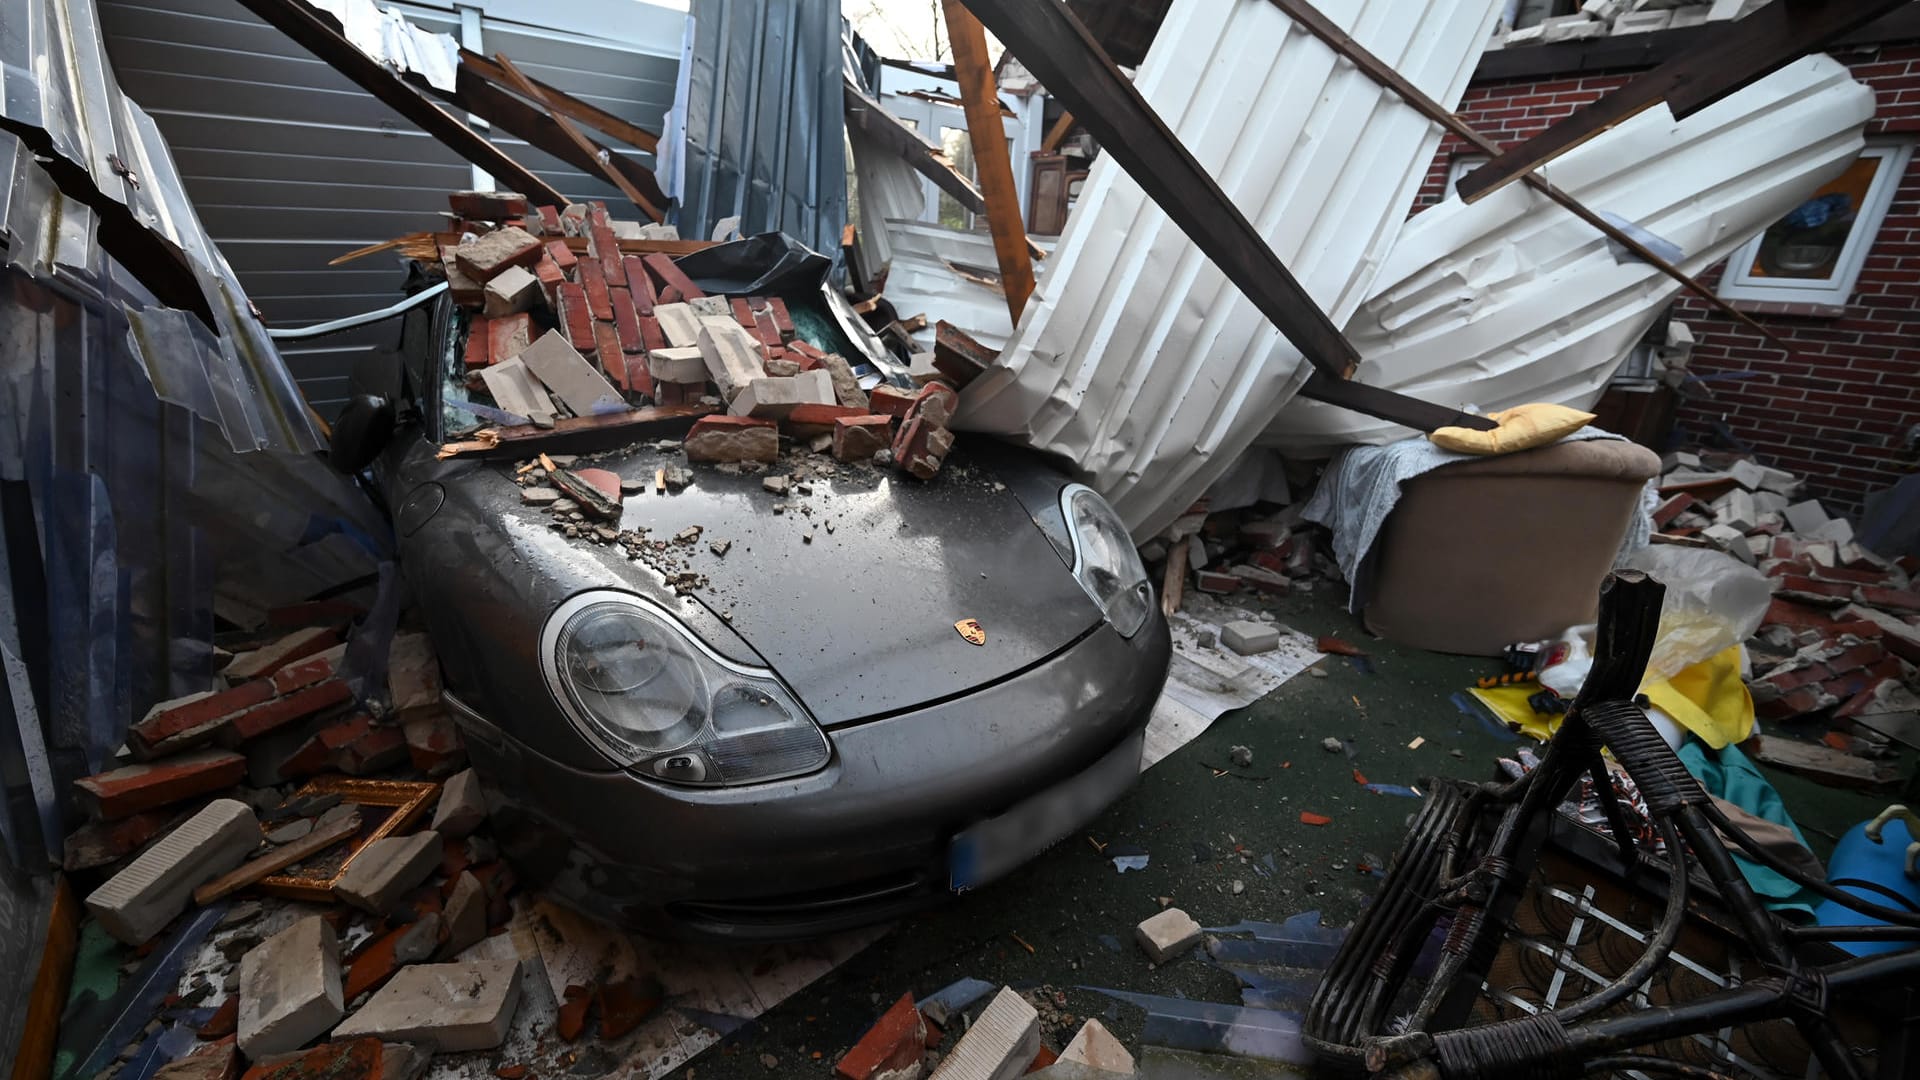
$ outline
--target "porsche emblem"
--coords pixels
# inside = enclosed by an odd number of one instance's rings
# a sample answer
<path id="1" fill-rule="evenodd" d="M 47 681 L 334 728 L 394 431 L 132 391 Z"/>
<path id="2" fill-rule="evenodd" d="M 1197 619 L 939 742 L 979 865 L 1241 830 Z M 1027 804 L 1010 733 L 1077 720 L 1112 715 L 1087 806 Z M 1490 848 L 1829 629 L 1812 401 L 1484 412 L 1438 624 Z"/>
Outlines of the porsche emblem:
<path id="1" fill-rule="evenodd" d="M 969 618 L 958 621 L 954 625 L 957 632 L 967 641 L 976 646 L 983 646 L 986 642 L 986 631 L 978 620 Z"/>

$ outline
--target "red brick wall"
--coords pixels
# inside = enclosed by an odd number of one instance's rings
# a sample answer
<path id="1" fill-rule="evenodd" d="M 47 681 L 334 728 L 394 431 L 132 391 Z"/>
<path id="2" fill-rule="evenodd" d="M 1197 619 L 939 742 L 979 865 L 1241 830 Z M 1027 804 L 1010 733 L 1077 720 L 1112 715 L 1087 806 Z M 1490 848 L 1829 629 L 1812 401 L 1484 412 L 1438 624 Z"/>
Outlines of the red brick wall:
<path id="1" fill-rule="evenodd" d="M 1920 418 L 1920 153 L 1915 153 L 1844 310 L 1753 315 L 1755 319 L 1795 347 L 1792 354 L 1685 293 L 1675 313 L 1690 324 L 1698 340 L 1689 371 L 1708 380 L 1712 396 L 1691 388 L 1680 411 L 1675 444 L 1725 445 L 1717 427 L 1754 449 L 1760 461 L 1803 474 L 1809 494 L 1822 500 L 1831 512 L 1857 514 L 1863 497 L 1920 468 L 1920 450 L 1912 445 Z M 1501 145 L 1519 141 L 1624 82 L 1632 73 L 1611 73 L 1575 78 L 1500 82 L 1469 87 L 1460 111 L 1469 124 Z M 1868 135 L 1900 133 L 1920 138 L 1920 43 L 1900 43 L 1842 57 L 1859 79 L 1876 89 L 1877 110 Z M 1438 202 L 1453 156 L 1477 151 L 1450 134 L 1443 142 L 1415 208 Z M 1699 275 L 1710 288 L 1718 282 L 1721 266 Z"/>

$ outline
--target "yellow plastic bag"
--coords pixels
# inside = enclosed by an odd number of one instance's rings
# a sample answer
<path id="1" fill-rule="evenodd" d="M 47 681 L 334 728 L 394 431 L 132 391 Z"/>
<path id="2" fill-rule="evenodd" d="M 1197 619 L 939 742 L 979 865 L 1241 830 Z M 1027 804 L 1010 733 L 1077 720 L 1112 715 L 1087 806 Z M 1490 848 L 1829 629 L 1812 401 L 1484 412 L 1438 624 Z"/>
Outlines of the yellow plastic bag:
<path id="1" fill-rule="evenodd" d="M 1747 740 L 1753 729 L 1754 705 L 1741 675 L 1740 646 L 1733 646 L 1666 679 L 1650 681 L 1640 688 L 1649 701 L 1715 750 Z M 1536 739 L 1544 742 L 1557 730 L 1562 716 L 1536 713 L 1527 699 L 1541 690 L 1535 683 L 1487 689 L 1475 688 L 1469 691 L 1501 721 Z"/>
<path id="2" fill-rule="evenodd" d="M 1442 448 L 1462 453 L 1481 455 L 1503 454 L 1550 444 L 1580 429 L 1595 419 L 1595 415 L 1552 403 L 1531 403 L 1488 414 L 1499 426 L 1489 432 L 1462 427 L 1442 427 L 1431 433 L 1430 440 Z"/>

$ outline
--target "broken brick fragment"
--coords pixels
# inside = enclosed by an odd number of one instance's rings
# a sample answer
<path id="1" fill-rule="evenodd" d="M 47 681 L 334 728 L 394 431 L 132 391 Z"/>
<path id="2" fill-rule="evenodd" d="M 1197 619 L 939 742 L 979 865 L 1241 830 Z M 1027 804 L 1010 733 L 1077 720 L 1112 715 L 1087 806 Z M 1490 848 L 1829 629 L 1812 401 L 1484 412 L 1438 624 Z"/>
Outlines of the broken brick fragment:
<path id="1" fill-rule="evenodd" d="M 177 816 L 174 811 L 164 809 L 135 814 L 115 821 L 91 822 L 70 833 L 65 840 L 62 865 L 70 873 L 109 865 L 134 854 L 165 830 Z"/>
<path id="2" fill-rule="evenodd" d="M 455 262 L 468 276 L 481 285 L 507 267 L 518 265 L 528 266 L 537 261 L 543 248 L 539 239 L 519 228 L 505 227 L 482 235 L 453 249 Z"/>
<path id="3" fill-rule="evenodd" d="M 270 1058 L 249 1068 L 242 1080 L 379 1080 L 384 1075 L 382 1042 L 376 1038 L 368 1037 L 339 1041 L 330 1041 L 296 1054 Z"/>
<path id="4" fill-rule="evenodd" d="M 768 308 L 773 318 L 776 328 L 784 341 L 791 341 L 795 337 L 796 329 L 788 308 L 783 299 L 776 297 L 768 299 Z"/>
<path id="5" fill-rule="evenodd" d="M 741 327 L 750 331 L 754 328 L 755 322 L 754 315 L 749 300 L 745 298 L 735 297 L 730 300 L 729 304 L 732 315 L 735 320 Z"/>
<path id="6" fill-rule="evenodd" d="M 564 989 L 564 1002 L 559 1008 L 555 1025 L 555 1032 L 563 1041 L 575 1042 L 585 1031 L 588 1015 L 594 996 L 590 988 L 577 985 L 570 985 Z"/>
<path id="7" fill-rule="evenodd" d="M 963 387 L 984 372 L 998 360 L 999 352 L 987 347 L 957 327 L 941 319 L 937 323 L 933 367 L 959 387 Z"/>
<path id="8" fill-rule="evenodd" d="M 895 465 L 918 479 L 929 480 L 937 474 L 953 444 L 953 436 L 951 432 L 925 418 L 916 416 L 908 420 L 895 437 L 892 450 Z"/>
<path id="9" fill-rule="evenodd" d="M 566 276 L 550 255 L 543 255 L 542 259 L 534 265 L 534 272 L 547 303 L 551 307 L 557 306 L 557 287 L 566 281 Z"/>
<path id="10" fill-rule="evenodd" d="M 469 322 L 468 333 L 463 352 L 463 365 L 469 369 L 480 369 L 491 365 L 493 361 L 491 352 L 488 324 L 492 321 L 483 317 L 476 317 Z"/>
<path id="11" fill-rule="evenodd" d="M 1911 591 L 1880 587 L 1864 586 L 1856 590 L 1858 602 L 1867 606 L 1898 614 L 1911 614 L 1920 613 L 1920 591 Z"/>
<path id="12" fill-rule="evenodd" d="M 1035 1073 L 1056 1063 L 1059 1055 L 1048 1046 L 1043 1043 L 1025 1071 L 1028 1074 Z"/>
<path id="13" fill-rule="evenodd" d="M 1826 612 L 1776 596 L 1771 602 L 1762 625 L 1781 625 L 1796 629 L 1830 629 L 1836 622 Z"/>
<path id="14" fill-rule="evenodd" d="M 837 461 L 850 462 L 870 460 L 879 450 L 886 448 L 890 443 L 891 419 L 881 415 L 843 416 L 834 421 L 832 452 Z"/>
<path id="15" fill-rule="evenodd" d="M 231 682 L 268 677 L 284 667 L 332 648 L 340 642 L 339 628 L 323 626 L 302 628 L 271 643 L 238 655 L 220 673 Z"/>
<path id="16" fill-rule="evenodd" d="M 705 293 L 680 270 L 671 257 L 660 253 L 643 255 L 642 262 L 664 289 L 677 290 L 679 300 L 684 300 L 705 297 Z M 662 301 L 666 303 L 663 291 Z"/>
<path id="17" fill-rule="evenodd" d="M 271 699 L 274 695 L 272 684 L 265 679 L 245 683 L 227 690 L 191 699 L 178 699 L 155 706 L 144 718 L 129 729 L 130 741 L 137 752 L 149 751 L 163 741 L 211 736 L 213 729 L 227 717 Z"/>
<path id="18" fill-rule="evenodd" d="M 580 504 L 581 509 L 591 516 L 610 521 L 617 521 L 620 515 L 622 499 L 616 476 L 611 497 L 599 486 L 572 470 L 558 467 L 549 476 L 549 480 L 567 496 Z M 603 470 L 589 470 L 603 475 L 612 476 Z"/>
<path id="19" fill-rule="evenodd" d="M 500 222 L 525 215 L 528 207 L 526 198 L 522 195 L 510 192 L 495 192 L 468 191 L 449 194 L 448 202 L 453 212 L 464 218 L 482 221 Z"/>
<path id="20" fill-rule="evenodd" d="M 1330 824 L 1332 819 L 1325 815 L 1307 811 L 1302 811 L 1299 816 L 1300 821 L 1304 824 L 1312 826 L 1324 826 Z"/>
<path id="21" fill-rule="evenodd" d="M 868 416 L 865 410 L 836 405 L 813 403 L 804 403 L 794 407 L 780 423 L 786 432 L 796 438 L 809 438 L 819 435 L 832 433 L 836 422 L 843 418 Z"/>
<path id="22" fill-rule="evenodd" d="M 276 694 L 285 694 L 318 683 L 336 674 L 335 655 L 329 654 L 305 660 L 275 672 L 268 683 Z"/>
<path id="23" fill-rule="evenodd" d="M 754 461 L 772 463 L 778 460 L 778 435 L 775 423 L 770 420 L 741 416 L 708 416 L 696 421 L 686 436 L 684 447 L 689 461 L 718 463 Z M 658 384 L 663 387 L 677 384 Z"/>
<path id="24" fill-rule="evenodd" d="M 363 776 L 386 770 L 406 759 L 407 751 L 403 735 L 398 728 L 375 724 L 369 716 L 360 714 L 324 729 L 316 736 L 328 752 L 330 764 L 349 775 Z"/>
<path id="25" fill-rule="evenodd" d="M 558 208 L 551 205 L 543 205 L 538 208 L 538 213 L 542 233 L 549 235 L 560 235 L 562 231 Z"/>
<path id="26" fill-rule="evenodd" d="M 444 710 L 424 710 L 402 720 L 402 731 L 412 766 L 430 776 L 445 776 L 466 766 L 466 754 L 464 744 L 454 723 Z"/>
<path id="27" fill-rule="evenodd" d="M 352 700 L 352 690 L 344 680 L 336 678 L 329 679 L 251 708 L 229 718 L 217 735 L 224 745 L 238 745 L 297 720 L 303 719 Z"/>
<path id="28" fill-rule="evenodd" d="M 232 1080 L 239 1075 L 239 1061 L 235 1038 L 225 1037 L 196 1048 L 185 1056 L 163 1065 L 150 1074 L 152 1080 Z"/>
<path id="29" fill-rule="evenodd" d="M 533 328 L 530 315 L 526 311 L 490 319 L 488 328 L 490 364 L 496 364 L 511 359 L 527 348 L 533 338 Z"/>
<path id="30" fill-rule="evenodd" d="M 636 1028 L 660 1005 L 664 993 L 660 983 L 650 978 L 630 978 L 600 986 L 596 995 L 600 1016 L 598 1036 L 603 1040 L 618 1039 Z"/>
<path id="31" fill-rule="evenodd" d="M 235 993 L 229 995 L 208 1019 L 197 1031 L 197 1037 L 202 1040 L 218 1040 L 234 1034 L 237 1028 L 238 1017 L 239 995 Z"/>
<path id="32" fill-rule="evenodd" d="M 220 749 L 206 749 L 151 763 L 130 765 L 74 780 L 89 810 L 102 820 L 115 820 L 239 784 L 247 775 L 244 756 Z"/>
<path id="33" fill-rule="evenodd" d="M 916 1007 L 911 994 L 903 994 L 835 1065 L 835 1073 L 850 1080 L 876 1080 L 903 1073 L 918 1065 L 926 1048 L 928 1033 L 925 1019 Z"/>
<path id="34" fill-rule="evenodd" d="M 549 242 L 545 245 L 545 252 L 564 274 L 575 269 L 578 259 L 564 240 L 557 239 Z"/>
<path id="35" fill-rule="evenodd" d="M 1228 595 L 1239 591 L 1245 583 L 1242 579 L 1230 573 L 1203 570 L 1198 572 L 1196 584 L 1200 591 L 1217 595 Z"/>
<path id="36" fill-rule="evenodd" d="M 916 401 L 913 394 L 888 385 L 883 384 L 868 392 L 870 408 L 873 413 L 884 415 L 896 420 L 904 420 Z"/>

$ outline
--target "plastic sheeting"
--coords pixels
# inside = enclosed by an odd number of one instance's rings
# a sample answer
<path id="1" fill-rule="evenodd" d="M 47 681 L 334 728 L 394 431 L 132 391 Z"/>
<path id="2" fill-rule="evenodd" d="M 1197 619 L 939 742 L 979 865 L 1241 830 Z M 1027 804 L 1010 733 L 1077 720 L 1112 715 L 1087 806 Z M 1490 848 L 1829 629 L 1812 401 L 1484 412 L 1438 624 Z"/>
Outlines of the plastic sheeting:
<path id="1" fill-rule="evenodd" d="M 999 364 L 963 392 L 960 427 L 1001 434 L 1066 458 L 1110 500 L 1138 539 L 1165 527 L 1231 465 L 1310 374 L 1299 353 L 1108 157 L 1095 165 L 1019 327 Z M 1175 0 L 1135 81 L 1144 95 L 1337 325 L 1346 321 L 1366 295 L 1438 144 L 1438 128 L 1263 0 Z M 1341 0 L 1320 5 L 1324 14 L 1434 99 L 1450 107 L 1458 103 L 1492 28 L 1497 0 L 1434 0 L 1413 10 L 1398 0 Z"/>
<path id="2" fill-rule="evenodd" d="M 457 79 L 459 46 L 450 35 L 433 33 L 414 26 L 397 9 L 377 7 L 371 0 L 309 0 L 310 5 L 331 15 L 342 27 L 346 39 L 363 52 L 402 73 L 419 73 L 432 87 L 449 92 L 454 90 Z"/>
<path id="3" fill-rule="evenodd" d="M 1615 256 L 1607 237 L 1523 184 L 1511 184 L 1471 206 L 1453 197 L 1413 217 L 1385 262 L 1371 296 L 1345 328 L 1364 359 L 1355 378 L 1447 406 L 1495 410 L 1540 400 L 1586 409 L 1598 399 L 1611 375 L 1682 287 L 1644 262 Z M 1698 275 L 1792 208 L 1854 160 L 1863 146 L 1862 126 L 1873 112 L 1873 93 L 1832 58 L 1816 56 L 1802 59 L 1679 123 L 1664 106 L 1649 110 L 1571 151 L 1543 170 L 1551 181 L 1597 211 L 1625 219 L 1684 250 L 1677 266 Z M 1387 443 L 1411 434 L 1408 428 L 1299 398 L 1286 407 L 1259 441 L 1295 456 L 1323 455 L 1342 443 Z"/>
<path id="4" fill-rule="evenodd" d="M 9 572 L 7 602 L 0 606 L 0 774 L 9 807 L 33 806 L 38 822 L 0 812 L 0 836 L 14 865 L 44 865 L 64 835 L 57 795 L 72 779 L 105 765 L 132 719 L 156 701 L 211 687 L 216 619 L 232 627 L 258 626 L 268 608 L 361 580 L 391 551 L 386 526 L 366 498 L 312 454 L 322 440 L 283 363 L 184 197 L 170 154 L 147 116 L 121 95 L 102 54 L 92 6 L 84 0 L 0 0 L 0 106 L 10 127 L 50 147 L 57 164 L 75 165 L 107 199 L 122 201 L 152 233 L 177 248 L 213 319 L 161 306 L 150 290 L 101 246 L 99 214 L 63 192 L 15 135 L 0 133 L 0 460 L 0 560 Z"/>

